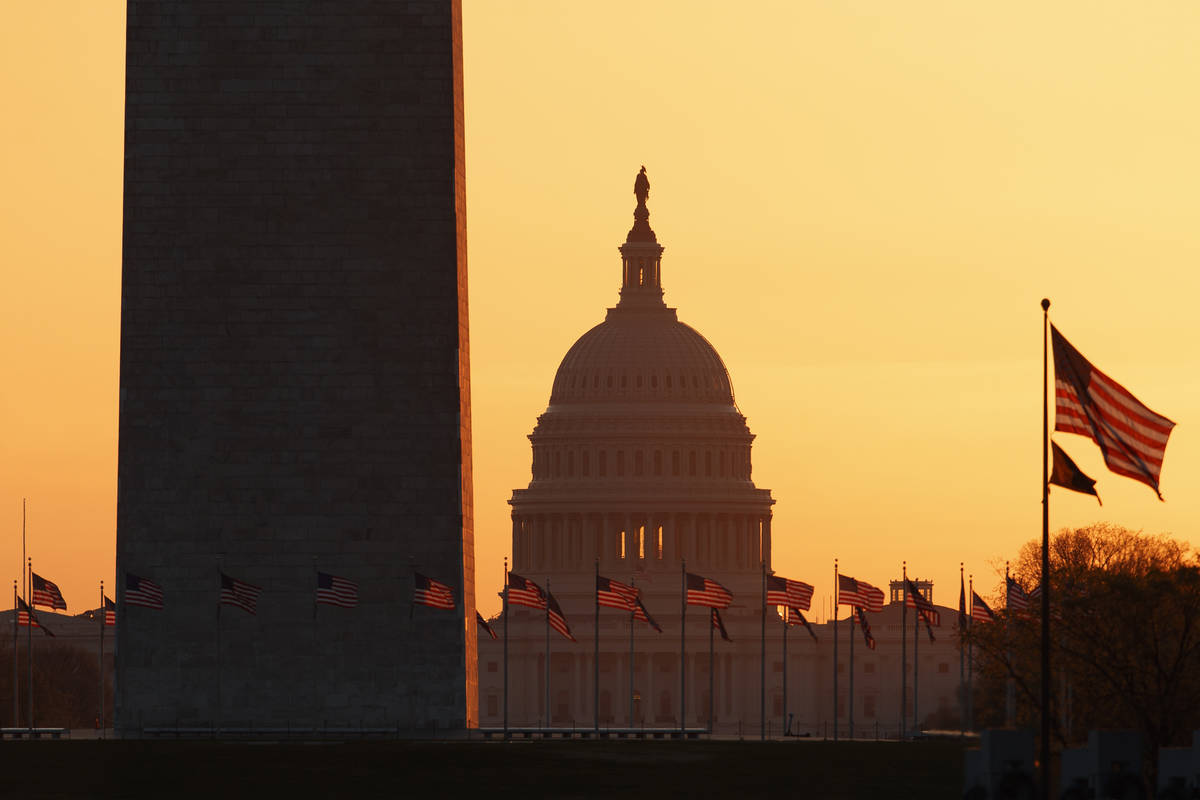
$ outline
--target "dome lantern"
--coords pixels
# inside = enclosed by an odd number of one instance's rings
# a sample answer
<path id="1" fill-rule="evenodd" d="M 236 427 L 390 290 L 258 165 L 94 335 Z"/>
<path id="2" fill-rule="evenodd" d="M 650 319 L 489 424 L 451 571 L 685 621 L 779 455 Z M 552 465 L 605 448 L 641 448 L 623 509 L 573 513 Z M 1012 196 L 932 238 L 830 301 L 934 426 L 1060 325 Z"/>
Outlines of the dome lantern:
<path id="1" fill-rule="evenodd" d="M 622 285 L 618 307 L 662 307 L 661 256 L 664 249 L 657 241 L 656 235 L 649 225 L 649 213 L 646 203 L 650 188 L 644 165 L 635 179 L 634 192 L 637 199 L 637 205 L 634 211 L 634 224 L 627 236 L 626 242 L 618 248 L 622 256 Z"/>

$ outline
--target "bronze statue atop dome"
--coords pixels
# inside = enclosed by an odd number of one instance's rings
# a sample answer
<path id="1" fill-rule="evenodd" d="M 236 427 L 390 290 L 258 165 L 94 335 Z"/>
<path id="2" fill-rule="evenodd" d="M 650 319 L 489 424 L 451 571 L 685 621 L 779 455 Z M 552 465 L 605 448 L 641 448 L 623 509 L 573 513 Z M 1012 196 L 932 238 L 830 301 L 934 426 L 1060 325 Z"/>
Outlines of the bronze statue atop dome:
<path id="1" fill-rule="evenodd" d="M 644 206 L 648 197 L 650 186 L 644 164 L 635 179 L 634 192 L 640 206 Z"/>

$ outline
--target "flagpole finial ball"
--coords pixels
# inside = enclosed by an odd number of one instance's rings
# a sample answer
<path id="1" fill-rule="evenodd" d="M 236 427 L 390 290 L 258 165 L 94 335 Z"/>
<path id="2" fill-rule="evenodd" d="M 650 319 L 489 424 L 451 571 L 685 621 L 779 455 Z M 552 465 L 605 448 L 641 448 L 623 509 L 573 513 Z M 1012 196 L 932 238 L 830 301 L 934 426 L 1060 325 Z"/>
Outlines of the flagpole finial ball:
<path id="1" fill-rule="evenodd" d="M 1041 306 L 1044 311 L 1048 311 L 1050 306 L 1050 302 L 1048 298 L 1043 298 L 1041 301 Z"/>

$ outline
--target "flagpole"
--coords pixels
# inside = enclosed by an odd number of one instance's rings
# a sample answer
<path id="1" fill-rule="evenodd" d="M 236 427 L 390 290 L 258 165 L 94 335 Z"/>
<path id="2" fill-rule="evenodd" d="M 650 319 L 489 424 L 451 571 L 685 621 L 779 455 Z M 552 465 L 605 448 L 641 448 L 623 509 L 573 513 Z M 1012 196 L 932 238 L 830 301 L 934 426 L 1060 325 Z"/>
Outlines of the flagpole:
<path id="1" fill-rule="evenodd" d="M 594 731 L 598 738 L 599 730 L 599 616 L 598 583 L 599 578 L 598 567 L 599 559 L 595 558 L 595 576 L 596 580 L 594 626 L 594 695 L 593 699 L 594 717 Z"/>
<path id="2" fill-rule="evenodd" d="M 320 660 L 320 641 L 317 629 L 318 612 L 317 593 L 320 587 L 318 560 L 317 556 L 313 556 L 313 601 L 312 650 L 314 662 L 312 671 L 313 675 L 312 685 L 314 706 L 313 729 L 315 733 L 317 719 L 322 717 L 320 684 L 317 665 Z"/>
<path id="3" fill-rule="evenodd" d="M 788 721 L 788 653 L 787 649 L 790 607 L 785 605 L 783 620 L 782 653 L 783 671 L 782 687 L 783 701 L 783 712 L 781 724 L 781 729 L 785 737 L 788 733 L 789 728 Z"/>
<path id="4" fill-rule="evenodd" d="M 967 728 L 966 713 L 967 699 L 965 673 L 964 644 L 963 640 L 967 625 L 966 608 L 967 610 L 965 595 L 963 591 L 964 564 L 960 561 L 960 594 L 959 627 L 960 673 L 960 687 L 963 693 L 960 703 L 960 733 L 965 736 Z"/>
<path id="5" fill-rule="evenodd" d="M 761 578 L 761 632 L 760 655 L 760 740 L 766 741 L 766 694 L 765 690 L 766 676 L 765 662 L 766 650 L 765 644 L 766 624 L 766 573 L 765 560 L 760 562 Z"/>
<path id="6" fill-rule="evenodd" d="M 1048 462 L 1049 423 L 1047 403 L 1049 395 L 1048 376 L 1048 353 L 1047 344 L 1049 299 L 1043 298 L 1041 302 L 1043 313 L 1043 387 L 1041 401 L 1043 416 L 1042 459 L 1042 594 L 1041 664 L 1042 668 L 1041 693 L 1041 759 L 1043 796 L 1049 797 L 1050 787 L 1050 593 L 1049 536 L 1049 485 Z"/>
<path id="7" fill-rule="evenodd" d="M 222 718 L 222 710 L 221 627 L 222 619 L 220 593 L 222 588 L 223 562 L 223 555 L 218 555 L 218 600 L 216 612 L 216 695 L 215 721 L 216 723 L 214 735 L 219 737 Z"/>
<path id="8" fill-rule="evenodd" d="M 26 591 L 26 601 L 29 617 L 27 636 L 28 688 L 28 727 L 31 738 L 34 724 L 33 687 L 33 661 L 32 632 L 34 616 L 31 594 L 32 570 L 32 559 L 28 556 L 27 565 L 27 574 L 25 583 Z"/>
<path id="9" fill-rule="evenodd" d="M 857 621 L 858 606 L 852 606 L 850 644 L 849 650 L 848 687 L 847 707 L 848 715 L 848 739 L 854 740 L 854 664 L 855 642 L 856 635 L 855 628 Z"/>
<path id="10" fill-rule="evenodd" d="M 973 670 L 973 643 L 970 636 L 968 636 L 967 649 L 967 722 L 968 730 L 973 730 L 973 701 L 972 692 Z M 973 591 L 973 575 L 968 575 L 968 592 L 970 596 L 970 614 L 968 618 L 968 629 L 972 628 L 974 623 L 974 601 L 975 595 Z"/>
<path id="11" fill-rule="evenodd" d="M 507 556 L 504 556 L 504 579 L 502 597 L 503 616 L 504 622 L 503 657 L 503 733 L 505 741 L 509 738 L 508 727 L 508 692 L 509 682 L 508 677 L 509 623 L 509 607 L 508 603 L 509 583 L 509 574 L 507 562 Z"/>
<path id="12" fill-rule="evenodd" d="M 635 727 L 634 700 L 634 661 L 635 657 L 634 644 L 634 633 L 635 611 L 631 611 L 629 623 L 629 702 L 628 724 L 631 730 Z M 634 580 L 631 576 L 631 585 L 634 585 Z"/>
<path id="13" fill-rule="evenodd" d="M 103 738 L 105 709 L 104 696 L 104 671 L 103 667 L 104 645 L 104 636 L 107 613 L 104 594 L 103 581 L 100 580 L 100 609 L 99 618 L 100 622 L 99 641 L 99 715 L 98 719 L 101 739 Z"/>
<path id="14" fill-rule="evenodd" d="M 549 730 L 551 717 L 550 702 L 551 693 L 550 686 L 551 675 L 550 664 L 550 612 L 551 582 L 548 576 L 546 580 L 545 617 L 545 641 L 546 645 L 544 686 L 545 694 L 545 718 L 543 731 Z"/>
<path id="15" fill-rule="evenodd" d="M 681 646 L 680 669 L 680 728 L 682 737 L 686 729 L 686 662 L 685 635 L 686 613 L 686 561 L 681 558 Z"/>
<path id="16" fill-rule="evenodd" d="M 838 562 L 835 557 L 835 572 L 833 606 L 833 642 L 834 646 L 833 653 L 833 695 L 834 741 L 837 742 L 839 737 L 838 690 L 839 690 L 838 669 L 838 624 L 837 611 L 839 596 Z"/>
<path id="17" fill-rule="evenodd" d="M 714 628 L 715 616 L 710 614 L 709 636 L 710 654 L 709 672 L 710 674 L 710 690 L 708 716 L 708 728 L 710 737 L 713 729 L 714 695 L 714 679 L 713 675 L 714 663 Z M 711 610 L 715 612 L 716 608 Z"/>
<path id="18" fill-rule="evenodd" d="M 920 611 L 918 610 L 914 617 L 914 652 L 913 675 L 913 724 L 912 728 L 914 736 L 920 731 L 919 712 L 919 632 L 921 617 Z M 914 598 L 914 605 L 916 602 L 916 598 Z"/>
<path id="19" fill-rule="evenodd" d="M 1009 675 L 1006 679 L 1006 692 L 1005 721 L 1006 727 L 1015 727 L 1015 683 L 1012 677 L 1012 669 L 1013 657 L 1011 635 L 1011 614 L 1006 613 L 1005 621 L 1005 639 L 1007 652 L 1006 656 L 1009 663 Z M 1006 595 L 1006 612 L 1011 608 L 1010 600 L 1011 594 L 1010 587 L 1009 562 L 1006 561 L 1005 581 Z"/>
<path id="20" fill-rule="evenodd" d="M 19 633 L 18 581 L 14 578 L 13 593 L 14 624 L 13 633 L 13 709 L 12 724 L 14 728 L 19 727 L 20 722 L 19 695 L 19 659 L 18 655 Z"/>
<path id="21" fill-rule="evenodd" d="M 899 734 L 898 738 L 902 740 L 905 738 L 905 728 L 907 697 L 907 646 L 906 642 L 907 604 L 907 597 L 908 591 L 907 584 L 906 561 L 902 561 L 902 591 L 901 595 L 902 617 L 902 626 L 901 643 L 902 647 L 901 662 L 901 693 Z"/>

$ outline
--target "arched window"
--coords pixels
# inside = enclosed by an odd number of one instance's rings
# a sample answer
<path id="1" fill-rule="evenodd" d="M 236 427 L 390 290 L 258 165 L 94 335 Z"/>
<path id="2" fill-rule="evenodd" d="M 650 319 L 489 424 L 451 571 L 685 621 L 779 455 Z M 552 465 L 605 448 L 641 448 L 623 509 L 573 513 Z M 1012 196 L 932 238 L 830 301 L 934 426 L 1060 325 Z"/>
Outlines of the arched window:
<path id="1" fill-rule="evenodd" d="M 644 469 L 644 461 L 643 452 L 639 450 L 635 451 L 634 464 L 634 475 L 639 476 L 643 475 Z"/>
<path id="2" fill-rule="evenodd" d="M 624 477 L 624 451 L 618 450 L 616 454 L 616 472 L 618 477 Z"/>
<path id="3" fill-rule="evenodd" d="M 672 476 L 680 476 L 680 463 L 681 459 L 679 450 L 672 451 Z"/>
<path id="4" fill-rule="evenodd" d="M 712 451 L 706 451 L 705 456 L 705 477 L 712 477 L 713 472 L 712 455 Z"/>
<path id="5" fill-rule="evenodd" d="M 561 452 L 557 451 L 554 454 L 554 476 L 557 477 L 561 476 Z"/>
<path id="6" fill-rule="evenodd" d="M 689 476 L 696 476 L 697 472 L 697 465 L 696 452 L 693 450 L 689 452 L 689 457 L 688 461 L 689 465 Z"/>
<path id="7" fill-rule="evenodd" d="M 726 473 L 726 453 L 723 448 L 719 453 L 719 473 L 720 477 L 725 477 Z"/>
<path id="8" fill-rule="evenodd" d="M 599 477 L 606 477 L 607 467 L 607 451 L 601 450 L 598 457 L 598 473 Z"/>
<path id="9" fill-rule="evenodd" d="M 583 477 L 588 477 L 590 474 L 590 451 L 585 450 L 582 454 L 581 473 Z"/>
<path id="10" fill-rule="evenodd" d="M 662 451 L 656 450 L 654 454 L 654 474 L 661 477 L 663 465 Z"/>
<path id="11" fill-rule="evenodd" d="M 574 477 L 575 455 L 574 451 L 569 451 L 567 455 L 567 477 Z"/>

